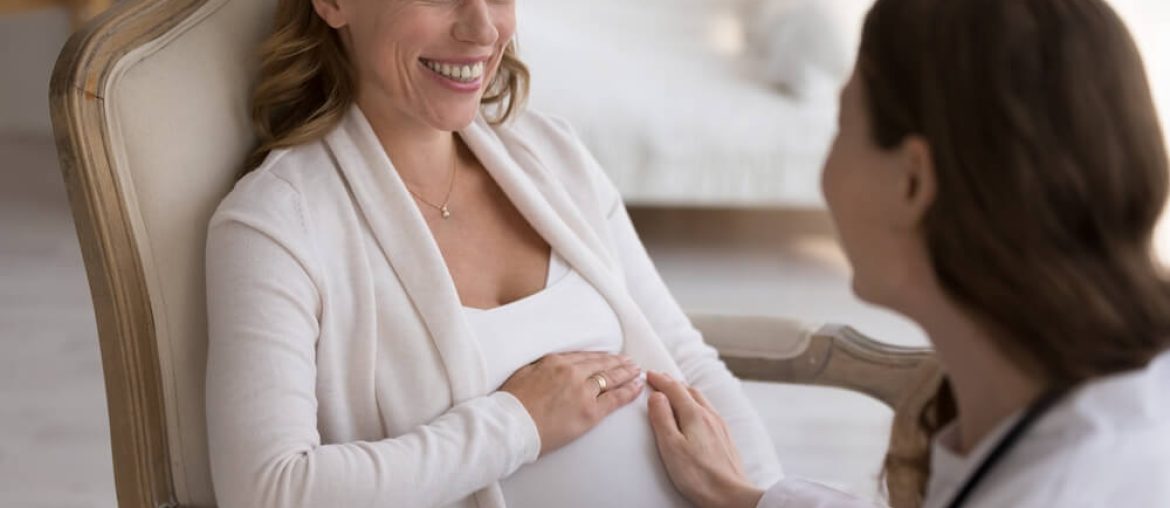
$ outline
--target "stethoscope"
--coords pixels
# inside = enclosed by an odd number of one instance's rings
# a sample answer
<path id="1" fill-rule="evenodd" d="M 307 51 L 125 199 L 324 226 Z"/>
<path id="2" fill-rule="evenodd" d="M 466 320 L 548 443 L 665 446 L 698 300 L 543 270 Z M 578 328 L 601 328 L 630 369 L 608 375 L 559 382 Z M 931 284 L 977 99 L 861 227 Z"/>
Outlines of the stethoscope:
<path id="1" fill-rule="evenodd" d="M 1027 410 L 1021 417 L 1008 431 L 965 482 L 948 506 L 950 508 L 958 508 L 962 506 L 997 463 L 1001 461 L 1035 423 L 1063 397 L 1068 390 L 1052 390 L 1044 394 L 1031 404 Z"/>

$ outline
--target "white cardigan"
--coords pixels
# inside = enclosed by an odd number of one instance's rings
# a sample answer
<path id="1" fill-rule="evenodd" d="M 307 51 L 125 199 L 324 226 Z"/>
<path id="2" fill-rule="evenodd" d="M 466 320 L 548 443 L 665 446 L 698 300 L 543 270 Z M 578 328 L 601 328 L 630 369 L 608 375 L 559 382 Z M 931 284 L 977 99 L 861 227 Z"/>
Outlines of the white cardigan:
<path id="1" fill-rule="evenodd" d="M 223 201 L 210 222 L 206 261 L 210 339 L 207 379 L 207 416 L 212 475 L 218 502 L 225 507 L 505 506 L 497 481 L 537 458 L 541 443 L 532 419 L 516 398 L 488 387 L 482 353 L 464 317 L 454 284 L 422 216 L 359 108 L 353 105 L 339 126 L 319 141 L 271 153 L 262 166 L 242 179 Z M 625 352 L 645 368 L 671 373 L 703 390 L 729 423 L 752 481 L 768 486 L 782 475 L 771 442 L 740 386 L 687 319 L 663 283 L 637 237 L 614 186 L 564 123 L 529 112 L 502 126 L 490 126 L 481 117 L 459 134 L 534 229 L 607 299 L 620 319 Z"/>

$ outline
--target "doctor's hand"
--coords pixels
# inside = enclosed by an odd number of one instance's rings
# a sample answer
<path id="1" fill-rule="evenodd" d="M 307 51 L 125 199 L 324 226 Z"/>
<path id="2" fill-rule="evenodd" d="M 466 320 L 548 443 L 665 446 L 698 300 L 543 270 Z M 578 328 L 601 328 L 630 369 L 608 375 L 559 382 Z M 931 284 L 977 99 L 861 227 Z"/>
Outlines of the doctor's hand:
<path id="1" fill-rule="evenodd" d="M 513 394 L 524 406 L 538 429 L 541 441 L 541 456 L 568 444 L 590 430 L 613 412 L 633 401 L 643 390 L 643 383 L 640 377 L 641 371 L 629 358 L 602 352 L 572 352 L 548 355 L 514 372 L 499 390 Z"/>
<path id="2" fill-rule="evenodd" d="M 649 415 L 661 458 L 672 481 L 678 490 L 692 502 L 702 508 L 754 508 L 764 493 L 748 480 L 742 468 L 742 462 L 725 423 L 698 389 L 687 386 L 663 374 L 651 372 L 646 376 L 650 386 L 657 391 L 649 398 Z"/>

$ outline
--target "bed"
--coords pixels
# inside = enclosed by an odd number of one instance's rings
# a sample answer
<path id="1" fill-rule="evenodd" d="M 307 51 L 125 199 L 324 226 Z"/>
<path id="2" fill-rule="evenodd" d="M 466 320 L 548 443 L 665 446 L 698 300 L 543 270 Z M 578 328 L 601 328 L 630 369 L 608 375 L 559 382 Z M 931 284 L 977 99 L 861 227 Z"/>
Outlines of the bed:
<path id="1" fill-rule="evenodd" d="M 839 73 L 804 87 L 799 94 L 761 75 L 767 64 L 805 65 L 795 53 L 768 62 L 751 58 L 743 0 L 596 0 L 590 1 L 542 0 L 518 3 L 520 53 L 533 72 L 531 107 L 567 119 L 611 176 L 631 206 L 728 207 L 822 207 L 818 175 L 835 131 L 837 91 L 842 81 Z M 838 4 L 833 22 L 843 26 L 859 22 L 864 2 L 853 0 L 813 0 Z M 780 45 L 824 47 L 805 35 L 820 37 L 825 30 L 810 35 L 806 21 L 789 19 L 773 25 L 806 27 L 805 33 L 786 32 Z M 826 44 L 850 45 L 849 35 L 824 33 Z M 794 0 L 755 0 L 761 2 L 794 4 Z"/>

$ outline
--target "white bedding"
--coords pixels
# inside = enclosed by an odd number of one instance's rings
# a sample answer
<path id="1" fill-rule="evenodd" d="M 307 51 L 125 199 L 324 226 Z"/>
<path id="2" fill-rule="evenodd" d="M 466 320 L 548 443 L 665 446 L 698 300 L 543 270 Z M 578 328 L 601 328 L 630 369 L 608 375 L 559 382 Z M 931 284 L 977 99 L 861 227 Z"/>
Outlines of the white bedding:
<path id="1" fill-rule="evenodd" d="M 612 177 L 630 204 L 692 206 L 821 206 L 818 174 L 835 128 L 837 83 L 827 79 L 821 88 L 798 99 L 763 81 L 741 55 L 742 36 L 732 0 L 535 0 L 518 3 L 520 52 L 533 73 L 531 106 L 568 119 Z"/>

